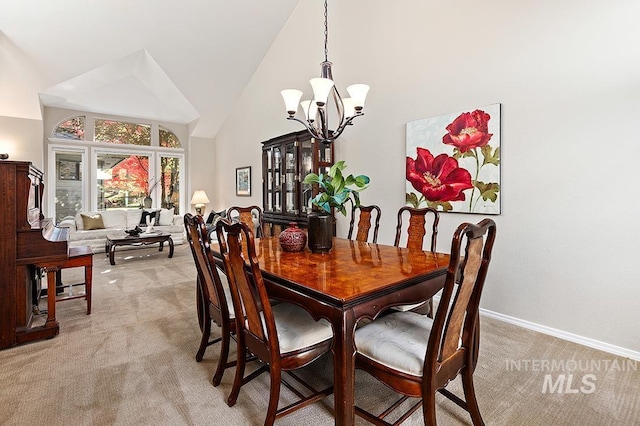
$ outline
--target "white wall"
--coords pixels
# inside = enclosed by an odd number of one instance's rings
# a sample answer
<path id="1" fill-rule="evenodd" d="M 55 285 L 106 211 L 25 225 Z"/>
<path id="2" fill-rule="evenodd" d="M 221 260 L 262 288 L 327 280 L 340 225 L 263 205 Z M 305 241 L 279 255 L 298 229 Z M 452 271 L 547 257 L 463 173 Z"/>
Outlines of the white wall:
<path id="1" fill-rule="evenodd" d="M 43 134 L 42 121 L 33 119 L 10 117 L 0 115 L 0 153 L 9 153 L 9 160 L 20 161 L 31 161 L 33 165 L 42 170 L 44 161 L 43 156 L 43 144 L 42 146 Z"/>
<path id="2" fill-rule="evenodd" d="M 639 145 L 635 130 L 640 108 L 640 31 L 635 21 L 640 14 L 640 2 L 619 0 L 595 0 L 587 6 L 580 1 L 550 2 L 497 0 L 479 3 L 471 0 L 444 2 L 409 0 L 398 2 L 377 0 L 355 0 L 329 3 L 329 59 L 334 62 L 334 76 L 341 90 L 353 82 L 366 82 L 372 86 L 365 114 L 336 141 L 336 157 L 347 161 L 350 172 L 370 175 L 372 187 L 361 195 L 364 203 L 378 203 L 383 211 L 379 243 L 392 243 L 396 210 L 404 204 L 405 125 L 408 121 L 496 103 L 502 103 L 502 215 L 493 217 L 498 224 L 498 235 L 482 308 L 633 351 L 640 351 L 638 302 L 640 297 L 638 250 L 636 244 L 640 193 L 636 185 L 640 176 L 633 154 Z M 221 204 L 260 202 L 260 141 L 301 128 L 286 119 L 279 91 L 293 86 L 309 92 L 308 79 L 318 75 L 322 58 L 322 2 L 300 2 L 216 138 L 215 173 Z M 480 215 L 443 214 L 438 249 L 447 252 L 453 230 L 462 221 L 480 221 Z M 235 166 L 252 165 L 254 195 L 248 200 L 234 197 Z M 345 234 L 342 221 L 337 232 Z"/>
<path id="3" fill-rule="evenodd" d="M 214 153 L 214 139 L 206 138 L 190 137 L 188 168 L 191 178 L 187 195 L 187 202 L 189 203 L 194 191 L 199 189 L 203 189 L 211 202 L 204 207 L 203 215 L 212 210 L 219 211 L 225 208 L 224 204 L 220 202 L 220 198 L 215 180 Z M 190 203 L 186 210 L 195 215 L 195 208 Z"/>

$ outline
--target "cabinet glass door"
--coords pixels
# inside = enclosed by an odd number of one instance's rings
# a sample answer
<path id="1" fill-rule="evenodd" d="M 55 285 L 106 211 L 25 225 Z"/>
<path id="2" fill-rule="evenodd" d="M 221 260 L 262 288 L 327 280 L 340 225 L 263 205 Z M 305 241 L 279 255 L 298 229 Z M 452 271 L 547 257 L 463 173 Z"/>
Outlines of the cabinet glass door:
<path id="1" fill-rule="evenodd" d="M 265 173 L 263 174 L 265 190 L 264 199 L 264 211 L 273 211 L 273 194 L 274 190 L 273 181 L 273 148 L 268 149 L 264 150 L 263 166 L 265 169 Z"/>
<path id="2" fill-rule="evenodd" d="M 295 203 L 296 183 L 296 147 L 293 142 L 285 145 L 285 154 L 284 158 L 285 174 L 284 184 L 285 202 L 285 213 L 297 214 L 296 201 Z"/>
<path id="3" fill-rule="evenodd" d="M 281 198 L 282 184 L 282 155 L 280 147 L 274 147 L 273 150 L 274 159 L 273 186 L 274 188 L 273 211 L 278 212 L 282 212 L 282 202 Z"/>
<path id="4" fill-rule="evenodd" d="M 313 165 L 313 151 L 314 145 L 310 139 L 301 142 L 300 180 L 302 183 L 307 174 L 314 172 Z M 313 197 L 313 188 L 311 184 L 301 183 L 301 209 L 302 213 L 309 213 L 312 209 L 311 200 Z"/>

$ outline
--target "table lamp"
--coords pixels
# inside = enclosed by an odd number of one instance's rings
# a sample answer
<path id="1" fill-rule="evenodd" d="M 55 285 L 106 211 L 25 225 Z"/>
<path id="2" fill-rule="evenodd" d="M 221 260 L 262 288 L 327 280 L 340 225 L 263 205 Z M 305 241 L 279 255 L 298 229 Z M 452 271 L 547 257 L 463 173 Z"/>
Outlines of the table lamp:
<path id="1" fill-rule="evenodd" d="M 193 194 L 190 204 L 194 205 L 197 215 L 202 215 L 202 210 L 206 204 L 210 202 L 210 201 L 204 190 L 196 190 Z"/>

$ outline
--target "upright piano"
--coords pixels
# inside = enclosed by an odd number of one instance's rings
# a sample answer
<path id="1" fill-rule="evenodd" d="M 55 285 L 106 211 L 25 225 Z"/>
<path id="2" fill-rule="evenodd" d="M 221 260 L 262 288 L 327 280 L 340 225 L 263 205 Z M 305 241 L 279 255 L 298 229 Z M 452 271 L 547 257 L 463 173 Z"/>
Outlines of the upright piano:
<path id="1" fill-rule="evenodd" d="M 37 300 L 37 287 L 33 282 L 38 278 L 35 266 L 38 262 L 65 261 L 68 257 L 67 229 L 56 227 L 51 219 L 45 219 L 42 213 L 43 173 L 29 162 L 11 161 L 0 161 L 0 349 L 35 340 L 53 337 L 59 333 L 59 325 L 55 317 L 55 289 L 49 296 L 49 306 L 54 303 L 54 308 L 43 325 L 34 326 L 34 304 Z"/>

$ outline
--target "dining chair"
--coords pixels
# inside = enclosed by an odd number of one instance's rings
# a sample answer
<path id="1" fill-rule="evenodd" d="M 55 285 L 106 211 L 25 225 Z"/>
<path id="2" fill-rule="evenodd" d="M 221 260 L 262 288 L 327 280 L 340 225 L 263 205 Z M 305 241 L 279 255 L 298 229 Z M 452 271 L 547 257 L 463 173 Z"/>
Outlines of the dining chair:
<path id="1" fill-rule="evenodd" d="M 230 288 L 225 273 L 217 266 L 210 250 L 210 243 L 206 224 L 201 215 L 194 215 L 188 213 L 183 216 L 187 237 L 197 270 L 196 297 L 199 325 L 202 333 L 200 345 L 196 355 L 197 363 L 202 360 L 207 347 L 220 342 L 220 354 L 217 367 L 211 383 L 215 386 L 219 386 L 225 369 L 236 365 L 236 361 L 228 362 L 228 356 L 231 336 L 236 333 L 235 314 L 231 300 Z M 210 339 L 212 321 L 221 328 L 221 337 L 211 340 Z"/>
<path id="2" fill-rule="evenodd" d="M 282 372 L 298 369 L 309 364 L 331 350 L 333 333 L 330 323 L 324 319 L 315 321 L 307 311 L 297 305 L 283 302 L 273 306 L 269 300 L 255 251 L 254 234 L 247 225 L 241 222 L 232 224 L 220 222 L 217 228 L 218 239 L 221 253 L 230 284 L 235 312 L 244 312 L 245 318 L 236 318 L 238 363 L 232 389 L 227 402 L 229 406 L 235 405 L 241 386 L 249 380 L 265 371 L 269 371 L 270 377 L 269 401 L 264 425 L 272 425 L 276 419 L 323 398 L 333 392 L 332 386 L 320 391 L 315 390 L 295 375 L 290 375 L 312 393 L 305 396 L 284 379 Z M 281 384 L 292 390 L 301 400 L 278 410 L 278 406 Z M 244 378 L 246 352 L 254 354 L 258 360 L 265 364 Z"/>
<path id="3" fill-rule="evenodd" d="M 351 216 L 347 239 L 352 239 L 355 226 L 355 240 L 358 241 L 367 242 L 371 228 L 373 227 L 373 236 L 372 243 L 376 243 L 377 241 L 380 220 L 381 210 L 377 205 L 363 206 L 365 205 L 356 206 L 352 201 Z M 358 218 L 357 226 L 355 222 L 356 215 Z"/>
<path id="4" fill-rule="evenodd" d="M 436 248 L 439 218 L 439 212 L 432 208 L 416 208 L 405 206 L 399 209 L 397 216 L 396 234 L 394 244 L 394 246 L 400 247 L 402 242 L 403 246 L 411 250 L 424 250 L 425 238 L 430 237 L 430 243 L 427 250 L 435 252 Z M 415 305 L 397 307 L 396 310 L 412 310 L 432 316 L 433 314 L 433 301 L 430 299 L 422 303 Z M 407 224 L 405 233 L 404 220 L 405 216 Z"/>
<path id="5" fill-rule="evenodd" d="M 435 393 L 440 393 L 470 413 L 474 425 L 484 425 L 474 390 L 473 375 L 477 360 L 479 345 L 479 304 L 487 273 L 496 234 L 496 223 L 490 219 L 485 219 L 475 225 L 467 223 L 461 224 L 454 233 L 451 245 L 450 261 L 442 294 L 435 317 L 431 318 L 412 312 L 396 312 L 379 318 L 359 328 L 355 333 L 356 357 L 356 368 L 364 370 L 403 396 L 379 417 L 356 406 L 356 414 L 376 424 L 390 424 L 383 419 L 409 397 L 421 399 L 393 424 L 400 424 L 422 405 L 425 425 L 436 425 Z M 465 401 L 444 387 L 459 375 L 461 376 Z"/>
<path id="6" fill-rule="evenodd" d="M 263 212 L 261 208 L 255 205 L 247 206 L 248 207 L 234 206 L 228 208 L 226 217 L 232 221 L 237 221 L 245 223 L 251 230 L 256 232 L 256 238 L 261 238 L 264 236 L 263 227 Z"/>

